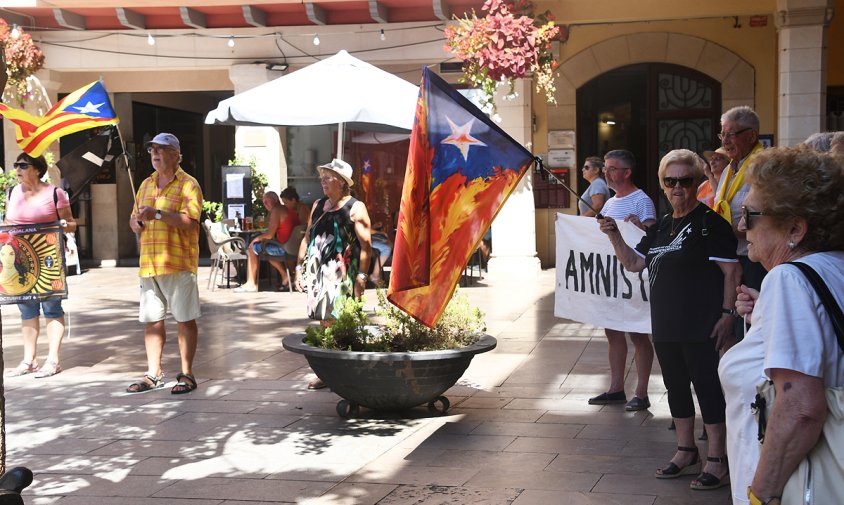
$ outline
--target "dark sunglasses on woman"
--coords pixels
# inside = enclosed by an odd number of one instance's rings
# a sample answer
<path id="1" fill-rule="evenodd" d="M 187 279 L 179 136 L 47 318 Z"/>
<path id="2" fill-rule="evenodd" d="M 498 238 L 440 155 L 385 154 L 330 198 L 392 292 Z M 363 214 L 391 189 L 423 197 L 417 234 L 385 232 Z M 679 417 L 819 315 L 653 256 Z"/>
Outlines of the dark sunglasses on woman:
<path id="1" fill-rule="evenodd" d="M 664 177 L 663 180 L 664 187 L 673 188 L 679 183 L 680 186 L 684 188 L 688 188 L 692 186 L 695 181 L 694 177 L 683 177 L 679 178 L 671 177 Z"/>

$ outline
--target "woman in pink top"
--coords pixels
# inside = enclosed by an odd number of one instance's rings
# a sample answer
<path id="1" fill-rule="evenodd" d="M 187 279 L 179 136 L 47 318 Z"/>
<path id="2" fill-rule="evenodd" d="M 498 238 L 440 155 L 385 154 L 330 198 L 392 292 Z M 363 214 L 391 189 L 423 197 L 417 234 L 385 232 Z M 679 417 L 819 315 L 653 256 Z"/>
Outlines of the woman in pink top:
<path id="1" fill-rule="evenodd" d="M 55 222 L 59 220 L 65 232 L 74 232 L 77 226 L 71 211 L 67 194 L 62 190 L 41 180 L 47 170 L 47 163 L 43 156 L 35 158 L 26 153 L 21 153 L 13 165 L 20 184 L 11 190 L 6 207 L 5 224 L 18 225 Z M 59 351 L 64 332 L 65 321 L 61 303 L 61 298 L 57 296 L 40 301 L 24 302 L 17 304 L 21 312 L 24 353 L 22 361 L 9 375 L 16 376 L 35 372 L 35 377 L 40 378 L 52 376 L 60 372 Z M 40 331 L 40 310 L 43 309 L 49 343 L 48 356 L 42 367 L 38 367 L 36 357 L 37 341 Z M 0 248 L 0 256 L 13 254 L 14 246 L 7 240 Z"/>

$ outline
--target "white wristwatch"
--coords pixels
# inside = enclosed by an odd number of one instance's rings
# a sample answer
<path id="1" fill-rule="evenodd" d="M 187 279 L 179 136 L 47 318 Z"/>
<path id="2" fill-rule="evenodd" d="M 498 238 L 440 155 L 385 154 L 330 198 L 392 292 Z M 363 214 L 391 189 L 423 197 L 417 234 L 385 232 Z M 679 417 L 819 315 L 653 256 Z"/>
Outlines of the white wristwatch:
<path id="1" fill-rule="evenodd" d="M 156 210 L 154 217 L 155 220 L 161 220 L 162 218 L 162 214 L 160 210 Z"/>

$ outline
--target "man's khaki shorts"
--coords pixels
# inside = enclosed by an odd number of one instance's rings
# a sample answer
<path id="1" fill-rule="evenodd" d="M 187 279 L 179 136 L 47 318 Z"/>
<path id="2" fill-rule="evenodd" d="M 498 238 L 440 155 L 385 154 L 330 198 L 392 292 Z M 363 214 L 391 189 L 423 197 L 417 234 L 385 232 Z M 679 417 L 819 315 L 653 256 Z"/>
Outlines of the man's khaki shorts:
<path id="1" fill-rule="evenodd" d="M 178 272 L 173 274 L 144 278 L 140 278 L 140 300 L 139 321 L 143 323 L 152 323 L 164 320 L 168 309 L 177 322 L 187 322 L 197 319 L 201 316 L 196 274 L 191 272 Z"/>

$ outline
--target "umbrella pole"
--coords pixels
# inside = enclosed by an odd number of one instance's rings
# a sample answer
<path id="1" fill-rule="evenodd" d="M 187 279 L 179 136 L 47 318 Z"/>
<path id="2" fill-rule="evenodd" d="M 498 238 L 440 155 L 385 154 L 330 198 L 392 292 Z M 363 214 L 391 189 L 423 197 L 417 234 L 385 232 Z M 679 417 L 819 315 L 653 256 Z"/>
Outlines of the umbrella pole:
<path id="1" fill-rule="evenodd" d="M 344 123 L 338 123 L 338 137 L 337 148 L 338 150 L 337 155 L 337 159 L 343 160 L 344 144 L 343 146 L 344 140 Z"/>

